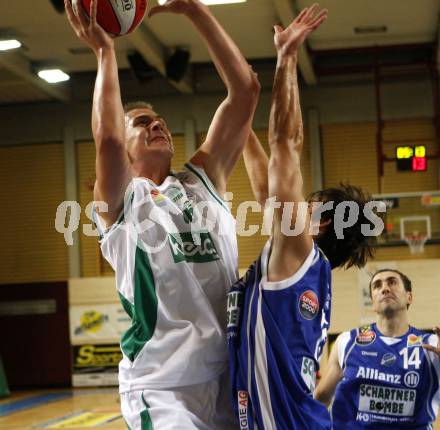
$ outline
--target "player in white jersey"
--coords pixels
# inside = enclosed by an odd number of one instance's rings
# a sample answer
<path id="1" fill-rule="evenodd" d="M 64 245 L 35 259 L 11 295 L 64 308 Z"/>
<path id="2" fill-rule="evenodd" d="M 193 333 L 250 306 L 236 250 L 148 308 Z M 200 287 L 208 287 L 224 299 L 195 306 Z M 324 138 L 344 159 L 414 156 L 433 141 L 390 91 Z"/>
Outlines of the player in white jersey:
<path id="1" fill-rule="evenodd" d="M 407 429 L 430 430 L 436 418 L 440 404 L 440 327 L 435 329 L 435 334 L 430 334 L 412 327 L 409 323 L 408 309 L 413 300 L 411 281 L 402 273 L 394 269 L 381 269 L 373 275 L 370 282 L 370 293 L 374 310 L 377 314 L 377 323 L 342 333 L 337 339 L 330 355 L 327 371 L 315 392 L 315 397 L 327 406 L 331 405 L 333 428 L 337 430 L 386 429 Z"/>
<path id="2" fill-rule="evenodd" d="M 223 378 L 227 368 L 226 342 L 224 328 L 226 317 L 226 290 L 236 278 L 237 258 L 234 222 L 227 205 L 222 201 L 227 179 L 241 152 L 248 135 L 259 92 L 258 81 L 242 55 L 207 8 L 198 0 L 172 0 L 151 10 L 150 16 L 163 12 L 183 14 L 190 20 L 207 44 L 219 73 L 227 88 L 227 95 L 215 114 L 205 141 L 182 173 L 175 174 L 170 171 L 173 149 L 172 138 L 164 120 L 147 103 L 129 105 L 125 113 L 121 101 L 117 65 L 113 40 L 96 22 L 97 0 L 91 1 L 91 17 L 89 21 L 82 9 L 74 11 L 68 0 L 64 3 L 69 20 L 77 35 L 92 48 L 99 62 L 93 104 L 92 127 L 96 148 L 96 181 L 93 199 L 105 202 L 106 209 L 97 204 L 96 222 L 101 232 L 101 247 L 103 254 L 115 270 L 118 290 L 123 306 L 132 319 L 132 326 L 122 338 L 121 347 L 124 357 L 120 365 L 121 410 L 130 429 L 224 429 L 235 428 Z M 202 205 L 209 205 L 211 211 L 203 210 Z"/>

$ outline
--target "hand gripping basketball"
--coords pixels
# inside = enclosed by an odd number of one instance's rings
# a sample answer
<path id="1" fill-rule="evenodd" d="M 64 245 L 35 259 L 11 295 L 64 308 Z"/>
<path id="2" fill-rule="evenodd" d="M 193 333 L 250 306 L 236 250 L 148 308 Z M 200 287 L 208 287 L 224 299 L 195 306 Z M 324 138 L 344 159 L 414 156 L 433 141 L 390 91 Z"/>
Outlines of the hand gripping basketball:
<path id="1" fill-rule="evenodd" d="M 147 0 L 120 0 L 116 1 L 112 0 L 99 0 L 96 9 L 96 19 L 100 26 L 107 32 L 116 37 L 131 33 L 140 23 L 145 15 L 147 7 Z M 91 15 L 91 0 L 75 0 L 74 1 L 80 1 L 86 13 Z"/>
<path id="2" fill-rule="evenodd" d="M 82 40 L 96 53 L 97 53 L 99 49 L 106 48 L 113 48 L 113 41 L 109 34 L 99 25 L 96 18 L 97 16 L 97 0 L 91 0 L 90 7 L 90 19 L 86 14 L 78 0 L 74 2 L 72 7 L 70 0 L 65 0 L 65 7 L 68 20 L 78 37 Z"/>
<path id="3" fill-rule="evenodd" d="M 97 24 L 106 32 L 114 37 L 125 35 L 133 31 L 140 23 L 144 17 L 147 6 L 147 0 L 121 0 L 116 2 L 109 0 L 72 0 L 72 9 L 85 28 L 87 27 L 86 23 Z M 69 6 L 65 0 L 66 7 L 66 11 L 69 10 Z"/>

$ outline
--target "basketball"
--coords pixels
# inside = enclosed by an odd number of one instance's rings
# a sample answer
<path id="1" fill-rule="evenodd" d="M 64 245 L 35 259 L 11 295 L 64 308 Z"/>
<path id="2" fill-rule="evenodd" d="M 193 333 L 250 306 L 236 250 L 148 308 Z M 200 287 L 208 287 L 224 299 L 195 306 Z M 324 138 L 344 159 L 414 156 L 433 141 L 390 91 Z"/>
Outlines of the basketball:
<path id="1" fill-rule="evenodd" d="M 147 7 L 147 0 L 99 0 L 97 7 L 97 21 L 105 31 L 114 36 L 121 36 L 130 33 L 137 27 L 144 17 Z M 91 0 L 73 0 L 75 4 L 81 3 L 84 10 L 90 17 L 90 6 Z"/>

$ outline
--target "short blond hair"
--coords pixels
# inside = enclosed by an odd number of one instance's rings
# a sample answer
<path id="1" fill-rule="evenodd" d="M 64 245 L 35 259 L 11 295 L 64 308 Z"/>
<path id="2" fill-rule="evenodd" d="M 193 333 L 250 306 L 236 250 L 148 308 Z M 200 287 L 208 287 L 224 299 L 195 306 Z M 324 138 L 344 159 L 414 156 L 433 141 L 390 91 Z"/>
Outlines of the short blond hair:
<path id="1" fill-rule="evenodd" d="M 127 113 L 132 110 L 137 109 L 146 109 L 153 110 L 154 112 L 153 106 L 149 103 L 142 101 L 136 101 L 132 102 L 129 102 L 125 104 L 124 103 L 123 110 L 124 108 L 124 113 Z"/>

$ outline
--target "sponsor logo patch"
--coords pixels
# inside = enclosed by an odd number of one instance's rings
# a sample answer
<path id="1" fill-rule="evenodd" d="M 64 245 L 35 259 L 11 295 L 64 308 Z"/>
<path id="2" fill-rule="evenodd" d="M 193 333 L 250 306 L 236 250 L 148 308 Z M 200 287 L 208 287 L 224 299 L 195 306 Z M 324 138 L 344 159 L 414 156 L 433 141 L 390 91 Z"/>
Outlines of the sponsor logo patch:
<path id="1" fill-rule="evenodd" d="M 361 384 L 359 394 L 359 404 L 358 411 L 363 412 L 381 414 L 389 416 L 404 417 L 412 417 L 414 413 L 416 397 L 416 390 L 404 389 L 378 386 L 365 384 Z"/>
<path id="2" fill-rule="evenodd" d="M 418 347 L 422 346 L 423 340 L 423 336 L 419 336 L 412 334 L 410 334 L 407 339 L 407 347 Z"/>
<path id="3" fill-rule="evenodd" d="M 187 232 L 189 233 L 168 234 L 170 248 L 175 264 L 183 261 L 199 263 L 204 263 L 219 260 L 219 256 L 214 243 L 209 233 L 208 232 L 194 233 Z M 194 236 L 196 236 L 196 240 L 195 240 Z"/>
<path id="4" fill-rule="evenodd" d="M 365 422 L 369 422 L 370 418 L 370 415 L 366 413 L 358 412 L 356 418 L 357 421 Z"/>
<path id="5" fill-rule="evenodd" d="M 175 187 L 170 187 L 166 192 L 172 202 L 177 203 L 180 199 L 184 197 L 184 195 L 182 191 L 179 188 Z"/>
<path id="6" fill-rule="evenodd" d="M 319 301 L 315 293 L 311 290 L 307 290 L 300 296 L 299 301 L 299 310 L 301 314 L 305 319 L 310 320 L 314 319 L 317 315 L 319 310 Z"/>
<path id="7" fill-rule="evenodd" d="M 308 357 L 303 357 L 302 361 L 301 372 L 301 373 L 303 380 L 310 391 L 312 394 L 314 390 L 316 383 L 316 373 L 315 364 L 314 360 Z"/>
<path id="8" fill-rule="evenodd" d="M 414 371 L 408 371 L 404 376 L 404 382 L 407 387 L 412 388 L 416 388 L 419 383 L 420 378 L 418 373 Z"/>
<path id="9" fill-rule="evenodd" d="M 239 291 L 230 291 L 227 296 L 227 327 L 230 328 L 239 326 L 240 309 L 241 305 L 241 300 L 242 293 Z"/>
<path id="10" fill-rule="evenodd" d="M 183 191 L 176 187 L 172 187 L 167 190 L 167 195 L 172 202 L 176 204 L 183 213 L 184 221 L 188 223 L 192 222 L 193 218 L 193 208 L 191 202 L 187 199 L 182 203 L 179 201 L 185 197 Z"/>
<path id="11" fill-rule="evenodd" d="M 361 354 L 363 356 L 370 356 L 377 357 L 378 355 L 378 353 L 373 351 L 362 351 Z"/>
<path id="12" fill-rule="evenodd" d="M 361 346 L 366 346 L 371 344 L 375 341 L 376 337 L 376 333 L 371 329 L 371 326 L 365 326 L 361 328 L 360 329 L 358 334 L 356 337 L 356 344 L 360 345 Z"/>
<path id="13" fill-rule="evenodd" d="M 237 399 L 238 403 L 238 411 L 240 427 L 240 430 L 248 430 L 249 428 L 248 417 L 248 393 L 247 391 L 239 390 L 238 393 Z"/>
<path id="14" fill-rule="evenodd" d="M 381 365 L 387 367 L 394 365 L 397 359 L 397 356 L 391 353 L 387 353 L 385 354 L 384 354 L 381 360 Z"/>
<path id="15" fill-rule="evenodd" d="M 157 204 L 164 202 L 166 198 L 163 194 L 161 194 L 159 190 L 155 188 L 153 188 L 150 192 L 151 197 L 154 203 Z"/>
<path id="16" fill-rule="evenodd" d="M 357 378 L 361 378 L 380 381 L 388 382 L 394 384 L 401 384 L 401 375 L 397 374 L 393 374 L 384 372 L 381 372 L 377 369 L 367 367 L 359 366 L 356 376 Z"/>

